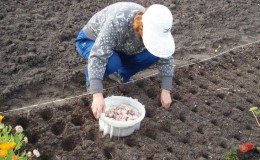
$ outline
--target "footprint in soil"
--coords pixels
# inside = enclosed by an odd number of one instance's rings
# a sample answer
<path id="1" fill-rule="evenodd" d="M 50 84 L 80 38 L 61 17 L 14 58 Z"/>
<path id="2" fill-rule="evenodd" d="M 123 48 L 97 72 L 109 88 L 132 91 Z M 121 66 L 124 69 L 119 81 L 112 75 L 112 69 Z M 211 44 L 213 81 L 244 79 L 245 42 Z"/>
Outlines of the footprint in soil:
<path id="1" fill-rule="evenodd" d="M 149 98 L 154 99 L 157 97 L 158 93 L 158 92 L 153 89 L 155 88 L 149 88 L 145 90 L 146 93 Z"/>
<path id="2" fill-rule="evenodd" d="M 181 79 L 175 78 L 174 77 L 174 81 L 177 86 L 181 86 L 183 83 L 179 80 Z"/>
<path id="3" fill-rule="evenodd" d="M 182 99 L 181 95 L 177 93 L 174 93 L 172 96 L 172 98 L 178 101 L 181 101 Z"/>
<path id="4" fill-rule="evenodd" d="M 66 125 L 65 124 L 64 122 L 60 120 L 60 121 L 57 122 L 52 125 L 51 129 L 52 133 L 58 136 L 58 135 L 62 134 L 64 130 Z"/>
<path id="5" fill-rule="evenodd" d="M 24 131 L 25 135 L 27 135 L 28 139 L 28 142 L 32 144 L 36 144 L 38 141 L 40 137 L 40 135 L 41 134 L 32 132 Z"/>
<path id="6" fill-rule="evenodd" d="M 61 146 L 64 151 L 73 151 L 77 145 L 79 138 L 80 137 L 76 135 L 72 135 L 68 137 L 63 140 Z"/>
<path id="7" fill-rule="evenodd" d="M 161 129 L 166 132 L 170 133 L 171 131 L 171 125 L 172 125 L 170 121 L 163 121 L 161 125 Z"/>
<path id="8" fill-rule="evenodd" d="M 29 125 L 29 120 L 27 118 L 21 117 L 17 119 L 16 120 L 15 124 L 18 125 L 20 125 L 24 128 L 22 129 L 26 129 Z"/>
<path id="9" fill-rule="evenodd" d="M 135 138 L 126 138 L 124 143 L 128 146 L 130 147 L 134 147 L 138 145 L 138 144 Z"/>
<path id="10" fill-rule="evenodd" d="M 212 119 L 210 122 L 215 126 L 218 126 L 219 125 L 217 120 L 216 119 Z"/>
<path id="11" fill-rule="evenodd" d="M 97 136 L 95 129 L 90 129 L 90 130 L 86 132 L 86 139 L 89 140 L 96 141 L 98 137 Z"/>
<path id="12" fill-rule="evenodd" d="M 83 116 L 81 116 L 75 115 L 71 120 L 72 123 L 76 126 L 82 126 L 85 122 L 85 120 Z"/>
<path id="13" fill-rule="evenodd" d="M 181 122 L 185 122 L 186 120 L 185 114 L 184 113 L 180 113 L 178 118 Z"/>
<path id="14" fill-rule="evenodd" d="M 191 93 L 194 95 L 198 92 L 197 88 L 191 88 L 190 90 L 190 94 Z"/>
<path id="15" fill-rule="evenodd" d="M 46 121 L 50 120 L 53 116 L 53 110 L 51 109 L 45 109 L 41 111 L 40 114 L 44 121 Z"/>
<path id="16" fill-rule="evenodd" d="M 147 129 L 145 133 L 146 136 L 154 140 L 156 140 L 157 135 L 157 131 L 153 129 Z"/>
<path id="17" fill-rule="evenodd" d="M 113 153 L 115 149 L 113 149 L 115 148 L 110 146 L 108 147 L 104 147 L 103 150 L 103 155 L 108 159 L 113 159 Z"/>
<path id="18" fill-rule="evenodd" d="M 145 116 L 151 118 L 153 118 L 154 114 L 155 116 L 154 109 L 150 108 L 146 108 L 146 112 Z"/>
<path id="19" fill-rule="evenodd" d="M 75 104 L 81 107 L 87 107 L 92 103 L 85 97 L 81 97 L 83 98 L 78 98 L 80 99 L 76 100 Z"/>

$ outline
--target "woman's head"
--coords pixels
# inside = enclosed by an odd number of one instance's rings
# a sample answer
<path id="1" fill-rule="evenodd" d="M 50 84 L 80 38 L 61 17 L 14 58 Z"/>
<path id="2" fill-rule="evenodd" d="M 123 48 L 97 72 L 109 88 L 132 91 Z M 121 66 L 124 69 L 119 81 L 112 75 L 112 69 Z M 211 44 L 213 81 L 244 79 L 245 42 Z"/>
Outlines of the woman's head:
<path id="1" fill-rule="evenodd" d="M 175 45 L 174 40 L 172 36 L 171 31 L 173 21 L 173 17 L 170 10 L 166 7 L 162 5 L 158 4 L 154 4 L 147 8 L 143 13 L 141 12 L 137 14 L 134 20 L 134 27 L 139 36 L 142 37 L 144 44 L 147 50 L 154 55 L 158 57 L 166 58 L 171 56 L 174 52 L 175 48 Z"/>

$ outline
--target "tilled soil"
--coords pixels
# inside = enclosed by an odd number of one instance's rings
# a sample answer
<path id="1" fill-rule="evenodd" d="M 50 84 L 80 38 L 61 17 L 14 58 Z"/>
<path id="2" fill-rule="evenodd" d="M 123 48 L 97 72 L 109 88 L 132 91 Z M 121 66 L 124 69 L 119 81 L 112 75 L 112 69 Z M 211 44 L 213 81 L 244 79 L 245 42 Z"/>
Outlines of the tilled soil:
<path id="1" fill-rule="evenodd" d="M 14 125 L 22 125 L 25 129 L 26 133 L 29 137 L 29 143 L 28 147 L 38 148 L 42 154 L 41 159 L 47 160 L 52 159 L 66 159 L 70 160 L 77 159 L 169 159 L 183 160 L 200 159 L 198 160 L 208 159 L 221 160 L 230 148 L 238 148 L 239 144 L 249 142 L 256 143 L 260 142 L 260 130 L 248 108 L 252 106 L 260 106 L 260 85 L 259 81 L 260 71 L 260 46 L 257 44 L 231 51 L 226 54 L 198 64 L 175 69 L 174 88 L 172 95 L 173 101 L 171 108 L 168 111 L 160 107 L 160 90 L 159 86 L 160 80 L 158 76 L 151 77 L 128 84 L 121 85 L 117 87 L 105 91 L 105 96 L 119 95 L 131 97 L 138 99 L 146 107 L 146 115 L 141 124 L 140 130 L 136 131 L 130 136 L 123 138 L 114 137 L 110 140 L 109 135 L 104 136 L 98 129 L 98 122 L 94 120 L 90 110 L 91 100 L 91 96 L 85 96 L 69 100 L 62 103 L 55 103 L 25 110 L 5 113 L 7 123 Z M 252 159 L 259 159 L 260 155 L 256 153 Z"/>
<path id="2" fill-rule="evenodd" d="M 173 102 L 171 107 L 168 111 L 160 107 L 160 78 L 155 76 L 119 86 L 113 82 L 105 80 L 104 84 L 107 89 L 104 96 L 122 95 L 138 99 L 146 108 L 146 116 L 141 124 L 141 129 L 129 137 L 121 138 L 105 136 L 98 130 L 98 122 L 93 119 L 90 109 L 91 101 L 91 95 L 83 96 L 69 100 L 50 103 L 17 111 L 7 111 L 62 98 L 80 95 L 86 92 L 84 71 L 86 62 L 76 53 L 74 39 L 80 30 L 93 14 L 107 5 L 119 1 L 61 0 L 54 1 L 48 0 L 13 0 L 0 1 L 0 110 L 5 116 L 5 123 L 13 125 L 22 125 L 29 139 L 28 148 L 38 148 L 42 155 L 40 159 L 44 160 L 111 159 L 171 159 L 175 160 L 208 159 L 221 160 L 230 147 L 236 147 L 244 142 L 260 143 L 260 130 L 248 109 L 252 106 L 260 107 L 259 60 L 260 56 L 259 43 L 238 48 L 227 53 L 204 62 L 179 68 L 180 66 L 214 56 L 224 51 L 240 45 L 260 40 L 260 12 L 259 7 L 260 3 L 256 0 L 207 0 L 190 1 L 186 0 L 146 1 L 135 1 L 147 6 L 154 3 L 160 3 L 169 7 L 174 17 L 173 33 L 177 47 L 174 57 L 176 67 L 172 94 Z M 259 155 L 256 155 L 252 159 L 259 159 Z M 148 73 L 154 73 L 153 67 Z M 139 77 L 134 78 L 139 79 L 143 76 L 142 72 Z"/>
<path id="3" fill-rule="evenodd" d="M 59 0 L 55 1 L 47 0 L 2 0 L 0 3 L 0 44 L 1 48 L 0 53 L 0 111 L 13 109 L 57 99 L 81 94 L 86 91 L 84 73 L 86 62 L 77 54 L 75 49 L 74 40 L 81 28 L 85 25 L 92 15 L 104 7 L 119 0 L 108 1 L 102 0 L 95 1 L 85 0 Z M 180 65 L 198 61 L 209 57 L 236 46 L 258 40 L 260 39 L 259 1 L 255 0 L 212 0 L 208 1 L 204 0 L 191 1 L 187 0 L 180 0 L 150 1 L 145 0 L 141 1 L 133 1 L 140 3 L 145 6 L 156 3 L 160 3 L 169 7 L 173 14 L 174 19 L 174 23 L 172 32 L 176 41 L 175 64 Z"/>

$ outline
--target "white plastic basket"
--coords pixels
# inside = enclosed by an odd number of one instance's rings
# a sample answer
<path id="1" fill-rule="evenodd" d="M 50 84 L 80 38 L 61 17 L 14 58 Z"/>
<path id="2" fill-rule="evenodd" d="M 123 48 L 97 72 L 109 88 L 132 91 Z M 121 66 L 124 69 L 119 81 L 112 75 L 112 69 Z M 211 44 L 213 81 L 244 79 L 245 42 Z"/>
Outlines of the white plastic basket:
<path id="1" fill-rule="evenodd" d="M 117 121 L 117 120 L 106 117 L 104 113 L 102 113 L 99 119 L 99 130 L 102 131 L 103 131 L 103 135 L 110 134 L 110 139 L 112 136 L 121 137 L 127 136 L 133 133 L 134 131 L 139 129 L 140 128 L 140 124 L 143 119 L 145 115 L 145 107 L 136 99 L 130 98 L 132 97 L 116 96 L 106 97 L 105 100 L 106 110 L 110 109 L 108 108 L 115 105 L 124 104 L 128 105 L 134 108 L 140 112 L 141 114 L 142 115 L 138 118 L 134 120 L 124 121 Z"/>

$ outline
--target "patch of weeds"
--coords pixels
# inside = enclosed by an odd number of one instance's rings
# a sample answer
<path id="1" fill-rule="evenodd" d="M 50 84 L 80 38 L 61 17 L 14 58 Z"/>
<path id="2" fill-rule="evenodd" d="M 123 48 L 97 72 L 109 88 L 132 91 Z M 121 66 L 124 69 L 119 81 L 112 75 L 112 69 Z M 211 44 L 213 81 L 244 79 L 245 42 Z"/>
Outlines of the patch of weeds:
<path id="1" fill-rule="evenodd" d="M 260 115 L 260 109 L 258 107 L 254 107 L 254 106 L 250 108 L 249 111 L 251 111 L 259 127 L 260 127 L 260 124 L 258 120 L 257 116 Z"/>
<path id="2" fill-rule="evenodd" d="M 224 158 L 224 160 L 239 160 L 237 153 L 237 151 L 233 148 L 231 148 L 227 153 Z"/>

